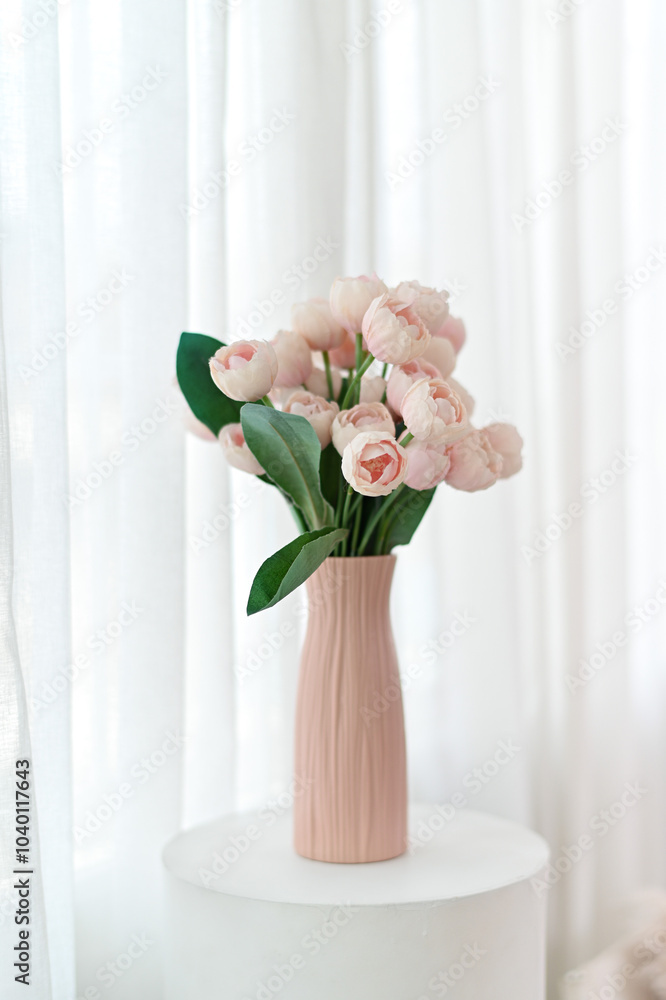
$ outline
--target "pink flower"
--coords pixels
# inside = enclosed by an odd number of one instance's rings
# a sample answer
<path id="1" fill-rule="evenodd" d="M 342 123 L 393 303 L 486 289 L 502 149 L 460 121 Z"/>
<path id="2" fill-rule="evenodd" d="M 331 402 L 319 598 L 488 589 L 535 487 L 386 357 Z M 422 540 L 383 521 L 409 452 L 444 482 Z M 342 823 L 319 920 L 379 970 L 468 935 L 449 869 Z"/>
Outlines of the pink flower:
<path id="1" fill-rule="evenodd" d="M 356 344 L 355 337 L 347 334 L 344 343 L 338 348 L 336 348 L 330 352 L 330 360 L 331 364 L 347 370 L 355 367 L 356 355 Z"/>
<path id="2" fill-rule="evenodd" d="M 466 411 L 459 397 L 442 378 L 424 378 L 414 382 L 405 394 L 402 404 L 402 416 L 407 428 L 415 438 L 422 441 L 451 443 L 463 435 L 467 429 L 468 424 Z"/>
<path id="3" fill-rule="evenodd" d="M 398 299 L 411 305 L 426 325 L 431 334 L 435 335 L 442 326 L 449 314 L 449 308 L 448 303 L 449 293 L 443 290 L 439 291 L 433 288 L 421 285 L 418 281 L 403 281 L 394 289 L 389 292 Z"/>
<path id="4" fill-rule="evenodd" d="M 449 375 L 453 372 L 456 362 L 456 353 L 452 344 L 448 339 L 437 336 L 433 336 L 427 346 L 423 354 L 423 359 L 429 362 L 437 368 L 442 378 L 447 379 Z"/>
<path id="5" fill-rule="evenodd" d="M 334 446 L 339 453 L 343 455 L 346 445 L 356 436 L 363 431 L 385 431 L 391 436 L 395 436 L 395 425 L 387 408 L 379 402 L 361 403 L 348 410 L 344 410 L 336 415 L 332 425 L 332 438 Z"/>
<path id="6" fill-rule="evenodd" d="M 389 432 L 379 431 L 363 431 L 355 436 L 346 446 L 342 459 L 342 474 L 355 491 L 366 496 L 387 496 L 403 482 L 406 470 L 406 452 Z"/>
<path id="7" fill-rule="evenodd" d="M 328 398 L 328 384 L 325 370 L 314 366 L 311 373 L 305 381 L 306 389 L 316 395 Z M 339 396 L 342 386 L 342 376 L 339 369 L 331 367 L 331 371 L 334 394 L 335 397 Z"/>
<path id="8" fill-rule="evenodd" d="M 253 340 L 241 340 L 219 349 L 209 361 L 211 375 L 218 388 L 230 398 L 240 401 L 255 401 L 267 394 L 272 387 L 278 372 L 278 360 L 273 347 L 265 341 Z"/>
<path id="9" fill-rule="evenodd" d="M 384 294 L 374 299 L 363 317 L 362 329 L 368 349 L 380 361 L 395 364 L 403 364 L 423 354 L 430 340 L 430 335 L 423 321 L 409 304 L 404 303 L 388 294 Z"/>
<path id="10" fill-rule="evenodd" d="M 475 400 L 467 390 L 455 379 L 451 377 L 447 377 L 446 381 L 454 391 L 460 398 L 465 408 L 468 418 L 471 418 L 475 407 Z"/>
<path id="11" fill-rule="evenodd" d="M 366 375 L 362 377 L 360 387 L 360 402 L 364 403 L 379 402 L 381 401 L 387 388 L 386 380 L 381 375 Z"/>
<path id="12" fill-rule="evenodd" d="M 517 473 L 522 467 L 522 452 L 523 440 L 516 428 L 512 425 L 504 423 L 493 423 L 483 429 L 492 449 L 502 457 L 502 466 L 499 478 L 507 478 Z"/>
<path id="13" fill-rule="evenodd" d="M 374 274 L 370 276 L 362 275 L 355 278 L 337 278 L 333 283 L 330 294 L 330 305 L 334 317 L 347 331 L 351 336 L 361 332 L 363 318 L 372 301 L 387 292 L 387 286 Z"/>
<path id="14" fill-rule="evenodd" d="M 312 350 L 329 350 L 341 347 L 345 340 L 346 334 L 345 329 L 333 316 L 329 302 L 323 298 L 316 298 L 292 305 L 292 324 L 293 330 L 302 335 Z"/>
<path id="15" fill-rule="evenodd" d="M 502 458 L 492 447 L 488 437 L 484 431 L 473 430 L 460 440 L 453 444 L 447 449 L 451 464 L 446 479 L 447 484 L 457 489 L 470 492 L 486 489 L 496 482 L 502 471 Z"/>
<path id="16" fill-rule="evenodd" d="M 462 348 L 466 339 L 466 332 L 463 320 L 457 317 L 449 316 L 440 327 L 433 334 L 438 338 L 445 338 L 450 341 L 457 354 Z"/>
<path id="17" fill-rule="evenodd" d="M 280 330 L 271 342 L 278 360 L 278 371 L 274 386 L 279 387 L 294 387 L 305 382 L 312 370 L 312 355 L 307 342 L 302 335 L 294 331 Z"/>
<path id="18" fill-rule="evenodd" d="M 322 449 L 326 447 L 331 441 L 331 428 L 334 419 L 339 410 L 338 403 L 328 401 L 323 397 L 304 390 L 297 390 L 290 397 L 284 408 L 284 412 L 296 414 L 305 417 L 317 433 Z"/>
<path id="19" fill-rule="evenodd" d="M 231 423 L 224 426 L 219 433 L 219 440 L 228 463 L 234 467 L 243 471 L 257 475 L 263 475 L 264 471 L 245 441 L 241 423 Z"/>
<path id="20" fill-rule="evenodd" d="M 388 404 L 396 414 L 401 414 L 402 402 L 405 394 L 414 381 L 423 378 L 436 378 L 441 376 L 436 367 L 422 358 L 418 358 L 403 365 L 393 367 L 388 380 L 387 389 L 387 396 Z"/>
<path id="21" fill-rule="evenodd" d="M 413 489 L 421 491 L 433 488 L 443 482 L 450 468 L 450 458 L 445 445 L 441 444 L 432 444 L 426 441 L 420 441 L 413 439 L 405 447 L 407 458 L 407 470 L 405 478 L 406 485 Z"/>

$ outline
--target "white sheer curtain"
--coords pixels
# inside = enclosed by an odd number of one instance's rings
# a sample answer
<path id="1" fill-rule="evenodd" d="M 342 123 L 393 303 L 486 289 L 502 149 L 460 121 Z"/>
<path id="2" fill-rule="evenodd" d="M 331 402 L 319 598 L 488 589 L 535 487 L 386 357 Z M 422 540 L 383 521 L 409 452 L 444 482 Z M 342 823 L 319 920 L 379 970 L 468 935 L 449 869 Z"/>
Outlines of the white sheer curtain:
<path id="1" fill-rule="evenodd" d="M 35 783 L 35 996 L 65 1000 L 95 987 L 119 1000 L 160 998 L 161 846 L 175 830 L 225 810 L 261 806 L 288 782 L 302 610 L 300 593 L 255 620 L 244 617 L 245 596 L 257 564 L 294 532 L 276 496 L 226 469 L 217 447 L 183 436 L 172 385 L 175 348 L 182 328 L 235 337 L 247 326 L 266 338 L 288 323 L 290 302 L 324 292 L 336 274 L 376 270 L 389 282 L 414 277 L 449 289 L 470 334 L 456 374 L 477 398 L 478 420 L 513 419 L 526 437 L 523 474 L 483 495 L 440 491 L 428 520 L 400 559 L 394 597 L 395 628 L 403 668 L 414 667 L 406 698 L 412 798 L 444 801 L 508 739 L 521 749 L 469 804 L 530 824 L 550 839 L 555 857 L 588 833 L 594 845 L 551 890 L 552 981 L 610 939 L 616 908 L 640 886 L 664 881 L 665 628 L 658 581 L 665 576 L 663 343 L 666 132 L 665 13 L 655 0 L 559 3 L 353 0 L 189 0 L 60 4 L 7 0 L 1 9 L 0 148 L 2 375 L 2 808 L 0 974 L 11 985 L 14 760 L 31 756 Z M 635 782 L 647 791 L 603 835 L 600 816 Z M 585 685 L 571 685 L 583 659 L 597 668 Z M 451 645 L 447 630 L 457 614 L 470 624 Z"/>

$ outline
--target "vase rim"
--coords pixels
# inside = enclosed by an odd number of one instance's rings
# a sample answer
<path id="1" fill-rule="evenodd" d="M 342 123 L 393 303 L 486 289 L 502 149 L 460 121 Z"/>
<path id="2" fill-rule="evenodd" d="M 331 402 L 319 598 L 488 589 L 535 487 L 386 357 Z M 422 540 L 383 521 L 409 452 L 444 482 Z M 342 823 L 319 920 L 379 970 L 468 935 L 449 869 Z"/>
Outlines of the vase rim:
<path id="1" fill-rule="evenodd" d="M 342 557 L 338 556 L 328 556 L 325 561 L 326 562 L 344 563 L 355 562 L 369 563 L 375 561 L 391 561 L 395 562 L 397 560 L 397 556 L 392 553 L 387 554 L 363 556 L 346 556 Z"/>

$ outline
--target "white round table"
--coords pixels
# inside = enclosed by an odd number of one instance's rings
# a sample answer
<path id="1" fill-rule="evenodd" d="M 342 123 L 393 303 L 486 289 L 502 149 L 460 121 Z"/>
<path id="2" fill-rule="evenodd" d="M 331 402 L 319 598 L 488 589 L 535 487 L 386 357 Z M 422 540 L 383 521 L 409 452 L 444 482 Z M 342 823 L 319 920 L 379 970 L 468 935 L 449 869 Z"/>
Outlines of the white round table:
<path id="1" fill-rule="evenodd" d="M 270 1000 L 279 995 L 291 1000 L 428 1000 L 453 994 L 457 1000 L 543 1000 L 545 993 L 545 894 L 531 883 L 548 861 L 546 841 L 531 831 L 492 816 L 466 810 L 438 810 L 436 806 L 418 806 L 410 811 L 410 851 L 397 859 L 373 864 L 337 865 L 303 859 L 291 847 L 291 815 L 276 816 L 273 811 L 229 816 L 178 834 L 164 849 L 164 863 L 167 873 L 167 1000 Z"/>

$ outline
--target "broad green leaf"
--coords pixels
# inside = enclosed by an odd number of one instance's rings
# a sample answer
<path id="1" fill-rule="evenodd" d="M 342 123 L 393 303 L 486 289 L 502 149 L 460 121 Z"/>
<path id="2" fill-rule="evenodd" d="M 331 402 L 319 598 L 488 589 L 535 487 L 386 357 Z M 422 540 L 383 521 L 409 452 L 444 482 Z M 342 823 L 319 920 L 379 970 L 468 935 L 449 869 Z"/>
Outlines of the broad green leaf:
<path id="1" fill-rule="evenodd" d="M 396 500 L 395 504 L 390 510 L 388 528 L 382 548 L 384 552 L 390 552 L 394 546 L 408 544 L 426 512 L 435 493 L 435 488 L 422 491 L 417 491 L 407 487 L 402 490 L 400 498 Z"/>
<path id="2" fill-rule="evenodd" d="M 313 531 L 304 533 L 267 559 L 259 569 L 254 579 L 248 601 L 247 614 L 251 615 L 273 606 L 308 579 L 327 557 L 338 543 L 348 534 L 348 530 L 331 527 L 326 527 Z"/>
<path id="3" fill-rule="evenodd" d="M 246 443 L 268 475 L 292 500 L 303 513 L 310 527 L 317 528 L 333 523 L 333 511 L 322 495 L 319 476 L 321 449 L 315 430 L 303 416 L 285 413 L 262 404 L 246 403 L 241 409 L 241 422 Z"/>
<path id="4" fill-rule="evenodd" d="M 226 424 L 239 422 L 242 403 L 231 399 L 218 389 L 211 376 L 208 361 L 223 344 L 214 338 L 203 334 L 184 332 L 181 336 L 177 352 L 176 371 L 179 385 L 192 412 L 203 423 L 216 435 Z"/>

